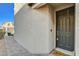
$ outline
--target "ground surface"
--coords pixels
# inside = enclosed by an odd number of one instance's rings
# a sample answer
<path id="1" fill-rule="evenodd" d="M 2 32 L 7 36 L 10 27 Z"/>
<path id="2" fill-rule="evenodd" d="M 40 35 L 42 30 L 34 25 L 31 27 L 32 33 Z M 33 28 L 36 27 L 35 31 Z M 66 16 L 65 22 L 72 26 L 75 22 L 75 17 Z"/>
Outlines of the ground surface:
<path id="1" fill-rule="evenodd" d="M 17 42 L 16 41 L 15 39 L 14 41 L 14 37 L 10 36 L 11 37 L 7 36 L 5 38 L 0 40 L 0 56 L 31 56 L 33 54 L 30 53 Z"/>
<path id="2" fill-rule="evenodd" d="M 4 39 L 0 39 L 0 56 L 47 56 L 47 54 L 31 54 L 28 50 L 23 47 L 15 40 L 13 36 L 5 36 L 5 38 Z M 50 56 L 59 56 L 59 54 L 57 53 L 51 53 Z"/>
<path id="3" fill-rule="evenodd" d="M 15 40 L 13 36 L 5 36 L 4 39 L 0 39 L 0 56 L 47 56 L 49 54 L 33 54 L 28 51 L 28 50 L 23 47 Z"/>
<path id="4" fill-rule="evenodd" d="M 7 53 L 5 45 L 5 40 L 4 39 L 0 39 L 0 56 L 4 56 L 8 54 Z"/>

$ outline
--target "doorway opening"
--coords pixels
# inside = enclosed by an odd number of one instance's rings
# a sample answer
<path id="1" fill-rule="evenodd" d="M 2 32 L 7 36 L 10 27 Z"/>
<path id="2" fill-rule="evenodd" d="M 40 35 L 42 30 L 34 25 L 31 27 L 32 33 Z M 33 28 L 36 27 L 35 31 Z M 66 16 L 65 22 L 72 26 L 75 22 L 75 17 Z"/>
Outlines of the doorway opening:
<path id="1" fill-rule="evenodd" d="M 67 8 L 56 12 L 56 48 L 58 48 L 66 50 L 71 52 L 74 51 L 74 44 L 75 40 L 74 39 L 75 35 L 74 37 L 75 31 L 75 6 L 73 6 L 68 8 Z"/>

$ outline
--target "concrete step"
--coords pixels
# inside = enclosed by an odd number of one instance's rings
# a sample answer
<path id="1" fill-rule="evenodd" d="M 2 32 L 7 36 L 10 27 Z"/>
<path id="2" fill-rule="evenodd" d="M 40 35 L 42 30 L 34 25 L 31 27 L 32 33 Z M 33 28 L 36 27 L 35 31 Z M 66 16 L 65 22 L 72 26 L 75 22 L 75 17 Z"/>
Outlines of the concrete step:
<path id="1" fill-rule="evenodd" d="M 62 52 L 57 50 L 53 50 L 51 54 L 51 55 L 56 56 L 70 56 Z"/>

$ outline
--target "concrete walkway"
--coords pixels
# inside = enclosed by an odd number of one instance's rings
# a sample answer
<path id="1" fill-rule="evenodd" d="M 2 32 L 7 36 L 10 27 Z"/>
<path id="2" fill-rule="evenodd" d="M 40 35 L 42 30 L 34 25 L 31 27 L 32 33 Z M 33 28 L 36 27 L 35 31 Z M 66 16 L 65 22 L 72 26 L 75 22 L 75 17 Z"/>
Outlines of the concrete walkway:
<path id="1" fill-rule="evenodd" d="M 0 39 L 0 56 L 6 56 L 7 55 L 7 51 L 5 45 L 5 40 L 4 39 Z"/>
<path id="2" fill-rule="evenodd" d="M 13 36 L 6 36 L 4 39 L 0 39 L 0 56 L 31 56 L 33 54 L 29 53 L 29 51 L 28 51 L 24 48 L 17 42 L 16 41 Z"/>
<path id="3" fill-rule="evenodd" d="M 15 40 L 13 36 L 8 36 L 6 37 L 5 38 L 5 44 L 7 52 L 7 55 L 10 56 L 30 56 L 32 54 L 24 48 Z"/>
<path id="4" fill-rule="evenodd" d="M 28 50 L 23 47 L 15 40 L 13 36 L 5 36 L 5 38 L 0 40 L 0 56 L 46 56 L 48 54 L 31 54 Z"/>

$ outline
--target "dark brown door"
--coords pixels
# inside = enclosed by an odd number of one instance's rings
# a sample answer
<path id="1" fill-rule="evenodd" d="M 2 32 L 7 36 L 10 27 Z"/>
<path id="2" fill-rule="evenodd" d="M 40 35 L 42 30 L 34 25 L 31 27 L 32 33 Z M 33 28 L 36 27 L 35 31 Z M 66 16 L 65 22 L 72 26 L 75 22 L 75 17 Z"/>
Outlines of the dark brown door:
<path id="1" fill-rule="evenodd" d="M 74 7 L 70 7 L 70 8 L 65 9 L 57 12 L 56 15 L 56 20 L 57 18 L 56 23 L 56 45 L 59 49 L 60 48 L 67 50 L 72 51 L 74 50 L 74 25 L 75 21 L 74 23 L 75 17 L 74 16 L 75 12 L 74 14 L 75 10 L 74 11 L 75 8 Z"/>

